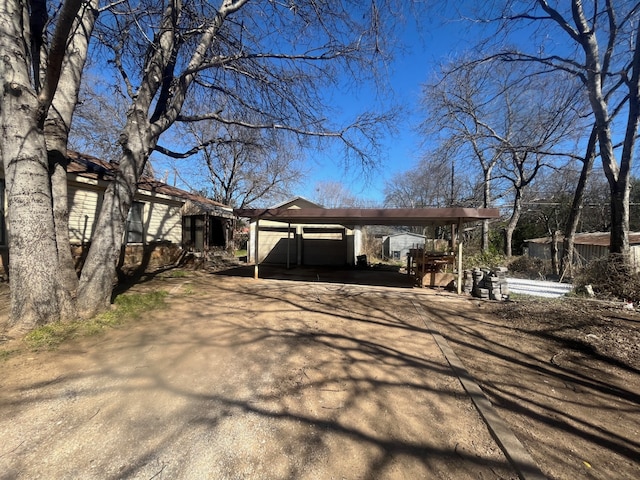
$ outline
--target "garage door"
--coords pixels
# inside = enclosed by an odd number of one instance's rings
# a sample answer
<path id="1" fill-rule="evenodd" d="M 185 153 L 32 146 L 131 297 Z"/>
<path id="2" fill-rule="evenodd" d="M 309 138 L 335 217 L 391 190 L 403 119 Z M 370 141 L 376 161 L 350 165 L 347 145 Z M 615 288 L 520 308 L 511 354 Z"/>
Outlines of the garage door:
<path id="1" fill-rule="evenodd" d="M 347 262 L 347 242 L 344 228 L 335 228 L 305 227 L 303 230 L 303 264 L 311 266 L 344 266 Z"/>
<path id="2" fill-rule="evenodd" d="M 291 264 L 295 264 L 297 257 L 297 243 L 295 234 L 295 230 L 291 230 L 290 237 L 287 242 L 288 229 L 276 227 L 261 227 L 259 234 L 259 262 L 270 264 L 287 264 L 287 243 L 289 244 L 289 258 Z"/>

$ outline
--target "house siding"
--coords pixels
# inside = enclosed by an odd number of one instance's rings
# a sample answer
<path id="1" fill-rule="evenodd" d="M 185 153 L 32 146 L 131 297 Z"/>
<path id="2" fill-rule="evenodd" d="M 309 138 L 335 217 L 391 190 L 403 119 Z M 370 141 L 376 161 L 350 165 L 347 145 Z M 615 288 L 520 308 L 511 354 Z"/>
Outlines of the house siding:
<path id="1" fill-rule="evenodd" d="M 182 203 L 177 201 L 140 194 L 136 194 L 135 201 L 144 203 L 143 214 L 143 220 L 145 235 L 145 243 L 150 243 L 163 241 L 180 245 L 182 240 L 182 218 L 180 210 Z M 88 243 L 93 235 L 94 227 L 102 202 L 104 188 L 96 184 L 84 183 L 70 184 L 68 188 L 69 214 L 69 232 L 71 244 L 78 245 Z"/>
<path id="2" fill-rule="evenodd" d="M 140 181 L 133 201 L 142 203 L 141 218 L 136 216 L 134 221 L 138 236 L 128 236 L 136 241 L 126 244 L 122 250 L 125 265 L 149 261 L 153 263 L 174 262 L 177 254 L 182 251 L 183 207 L 188 204 L 211 213 L 210 219 L 215 218 L 219 222 L 212 231 L 216 241 L 223 237 L 226 244 L 232 245 L 232 224 L 234 217 L 231 208 L 197 195 L 167 185 L 156 180 L 144 177 Z M 105 191 L 113 177 L 114 165 L 90 156 L 69 152 L 70 161 L 67 172 L 67 197 L 69 213 L 69 237 L 71 249 L 78 269 L 82 266 L 95 231 L 97 218 L 101 209 Z M 4 230 L 0 221 L 0 279 L 7 268 L 9 255 L 6 239 L 2 237 Z M 4 179 L 2 170 L 0 165 L 0 206 L 6 206 L 6 197 L 2 188 Z M 0 214 L 0 219 L 4 219 L 5 207 Z M 125 232 L 123 240 L 129 235 Z"/>
<path id="3" fill-rule="evenodd" d="M 69 184 L 68 189 L 69 215 L 69 230 L 70 242 L 77 245 L 89 242 L 94 230 L 94 224 L 98 214 L 102 200 L 102 193 L 98 186 L 86 185 L 75 185 Z"/>
<path id="4" fill-rule="evenodd" d="M 156 202 L 149 202 L 142 198 L 137 198 L 137 201 L 144 201 L 144 208 L 145 242 L 150 243 L 162 241 L 168 242 L 176 244 L 181 244 L 182 238 L 182 219 L 180 211 L 181 205 L 178 203 L 172 204 Z"/>

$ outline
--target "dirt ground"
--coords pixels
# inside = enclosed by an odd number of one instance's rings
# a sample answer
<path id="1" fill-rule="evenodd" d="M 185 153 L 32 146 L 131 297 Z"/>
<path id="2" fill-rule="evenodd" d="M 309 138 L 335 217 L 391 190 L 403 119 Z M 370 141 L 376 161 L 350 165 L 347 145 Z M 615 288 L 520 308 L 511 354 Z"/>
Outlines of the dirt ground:
<path id="1" fill-rule="evenodd" d="M 564 311 L 561 304 L 544 302 L 490 303 L 411 286 L 390 272 L 285 272 L 255 281 L 248 269 L 225 275 L 198 273 L 183 279 L 160 275 L 131 290 L 163 289 L 169 292 L 166 308 L 100 336 L 73 340 L 52 352 L 21 351 L 0 362 L 0 478 L 167 479 L 378 479 L 512 479 L 517 477 L 432 337 L 431 324 L 445 337 L 547 477 L 554 479 L 596 478 L 601 479 L 640 478 L 640 428 L 639 315 L 591 303 Z M 428 317 L 428 326 L 416 306 Z"/>

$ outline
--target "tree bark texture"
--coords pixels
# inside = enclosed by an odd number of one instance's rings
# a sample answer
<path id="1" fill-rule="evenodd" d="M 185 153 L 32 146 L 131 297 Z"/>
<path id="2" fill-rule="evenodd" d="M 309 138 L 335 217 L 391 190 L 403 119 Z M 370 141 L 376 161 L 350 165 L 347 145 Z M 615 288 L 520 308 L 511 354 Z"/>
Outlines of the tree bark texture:
<path id="1" fill-rule="evenodd" d="M 173 90 L 174 96 L 169 95 L 169 83 L 173 78 L 172 74 L 175 60 L 177 26 L 180 19 L 181 2 L 171 1 L 166 5 L 160 28 L 148 50 L 143 77 L 138 90 L 127 114 L 127 120 L 120 136 L 120 142 L 123 152 L 115 178 L 105 191 L 88 254 L 83 267 L 78 288 L 78 312 L 85 319 L 109 307 L 116 274 L 117 263 L 122 246 L 127 216 L 137 188 L 137 181 L 160 134 L 174 122 L 167 122 L 164 130 L 159 124 L 164 124 L 163 114 L 169 106 L 169 102 L 177 96 L 184 99 L 188 82 L 181 82 L 181 87 Z M 149 119 L 152 101 L 159 91 L 160 96 Z"/>
<path id="2" fill-rule="evenodd" d="M 613 185 L 610 190 L 611 194 L 611 225 L 610 248 L 610 253 L 628 255 L 629 251 L 629 242 L 628 238 L 629 224 L 629 182 L 620 189 L 616 188 L 620 185 Z"/>
<path id="3" fill-rule="evenodd" d="M 493 167 L 492 165 L 488 168 L 483 168 L 483 175 L 484 179 L 483 184 L 483 208 L 489 208 L 491 201 L 491 178 Z M 485 219 L 482 223 L 482 235 L 481 248 L 483 252 L 487 252 L 489 249 L 490 240 L 489 237 L 490 227 L 489 220 Z"/>
<path id="4" fill-rule="evenodd" d="M 632 79 L 628 82 L 629 93 L 627 126 L 622 157 L 619 165 L 615 156 L 611 128 L 611 120 L 607 102 L 603 90 L 604 73 L 600 59 L 598 39 L 588 22 L 581 1 L 572 0 L 572 9 L 574 20 L 578 30 L 577 39 L 585 54 L 586 83 L 590 102 L 595 120 L 603 169 L 609 184 L 611 195 L 611 217 L 610 252 L 627 254 L 629 246 L 628 236 L 629 216 L 629 181 L 630 165 L 633 154 L 633 146 L 638 124 L 638 86 L 640 62 L 640 38 L 636 38 L 635 48 L 632 61 Z M 607 8 L 608 16 L 613 16 L 613 11 Z"/>
<path id="5" fill-rule="evenodd" d="M 143 77 L 127 116 L 127 121 L 120 136 L 120 141 L 123 152 L 115 179 L 106 190 L 89 251 L 81 275 L 78 293 L 78 312 L 85 318 L 107 308 L 110 302 L 116 274 L 117 261 L 122 247 L 127 216 L 136 191 L 138 178 L 142 173 L 147 161 L 161 134 L 174 123 L 183 106 L 189 87 L 194 78 L 194 73 L 182 75 L 179 82 L 174 82 L 175 61 L 180 44 L 176 39 L 182 6 L 180 1 L 171 1 L 165 8 L 160 28 L 148 50 Z M 216 16 L 203 32 L 198 45 L 194 50 L 189 61 L 188 70 L 195 72 L 203 62 L 218 30 L 227 16 L 243 6 L 246 2 L 241 0 L 234 3 L 224 2 Z M 150 108 L 158 95 L 154 108 Z"/>
<path id="6" fill-rule="evenodd" d="M 61 318 L 66 319 L 74 318 L 76 313 L 75 304 L 78 285 L 78 278 L 70 248 L 69 227 L 69 214 L 67 184 L 67 161 L 66 156 L 62 156 L 59 151 L 51 152 L 50 150 L 48 157 L 50 161 L 50 175 L 55 238 L 58 265 L 59 271 L 58 278 L 61 285 L 59 296 Z"/>
<path id="7" fill-rule="evenodd" d="M 69 229 L 69 212 L 67 182 L 67 147 L 70 128 L 79 94 L 83 69 L 87 58 L 90 38 L 97 16 L 98 0 L 90 0 L 82 5 L 71 31 L 71 37 L 67 45 L 60 72 L 61 79 L 58 83 L 45 123 L 45 132 L 51 172 L 51 182 L 53 197 L 53 208 L 58 258 L 60 273 L 59 277 L 63 286 L 61 302 L 62 316 L 69 318 L 75 316 L 75 302 L 78 286 L 78 278 L 70 248 Z"/>
<path id="8" fill-rule="evenodd" d="M 34 89 L 31 85 L 28 32 L 24 25 L 29 25 L 26 3 L 8 0 L 0 3 L 0 76 L 2 83 L 0 115 L 0 127 L 3 133 L 1 152 L 5 175 L 8 210 L 8 241 L 10 252 L 9 270 L 11 286 L 11 314 L 8 327 L 12 330 L 23 331 L 59 318 L 58 296 L 60 287 L 51 193 L 45 138 L 39 119 L 40 102 Z"/>
<path id="9" fill-rule="evenodd" d="M 595 127 L 592 130 L 589 140 L 579 179 L 575 190 L 571 208 L 564 228 L 565 236 L 563 242 L 563 255 L 561 261 L 561 271 L 563 276 L 568 275 L 573 278 L 574 251 L 575 237 L 583 208 L 584 200 L 584 195 L 587 184 L 596 156 L 596 151 L 597 133 Z"/>
<path id="10" fill-rule="evenodd" d="M 554 275 L 559 275 L 559 271 L 558 246 L 558 230 L 554 229 L 552 233 L 551 240 L 551 258 L 552 270 Z"/>
<path id="11" fill-rule="evenodd" d="M 78 312 L 81 317 L 88 318 L 109 307 L 113 288 L 117 278 L 116 266 L 123 243 L 126 222 L 128 213 L 136 191 L 138 177 L 144 167 L 147 156 L 138 151 L 136 156 L 131 150 L 122 159 L 117 173 L 105 191 L 102 204 L 94 230 L 90 248 L 82 270 L 78 292 Z"/>
<path id="12" fill-rule="evenodd" d="M 512 256 L 512 240 L 513 234 L 518 223 L 521 213 L 521 203 L 522 205 L 521 193 L 519 189 L 516 189 L 514 202 L 513 204 L 512 213 L 508 223 L 504 230 L 505 238 L 505 254 L 508 258 Z"/>

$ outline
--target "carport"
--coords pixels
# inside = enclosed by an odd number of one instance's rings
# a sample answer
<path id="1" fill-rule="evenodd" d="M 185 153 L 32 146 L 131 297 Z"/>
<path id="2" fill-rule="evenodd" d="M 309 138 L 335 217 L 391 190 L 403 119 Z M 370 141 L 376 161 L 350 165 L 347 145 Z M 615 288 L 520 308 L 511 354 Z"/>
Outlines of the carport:
<path id="1" fill-rule="evenodd" d="M 251 222 L 255 224 L 255 244 L 256 258 L 258 258 L 260 220 L 268 220 L 287 224 L 289 233 L 293 224 L 335 224 L 352 227 L 359 229 L 363 226 L 385 225 L 390 226 L 416 226 L 420 227 L 439 226 L 451 226 L 452 250 L 456 252 L 457 268 L 457 283 L 458 293 L 461 293 L 462 277 L 462 255 L 463 247 L 460 234 L 464 224 L 490 219 L 499 218 L 499 209 L 477 208 L 458 208 L 382 209 L 342 208 L 335 209 L 311 208 L 235 209 L 235 214 L 239 217 L 249 218 Z M 255 261 L 254 278 L 259 278 L 259 262 Z M 289 256 L 287 252 L 287 268 L 289 265 Z"/>

